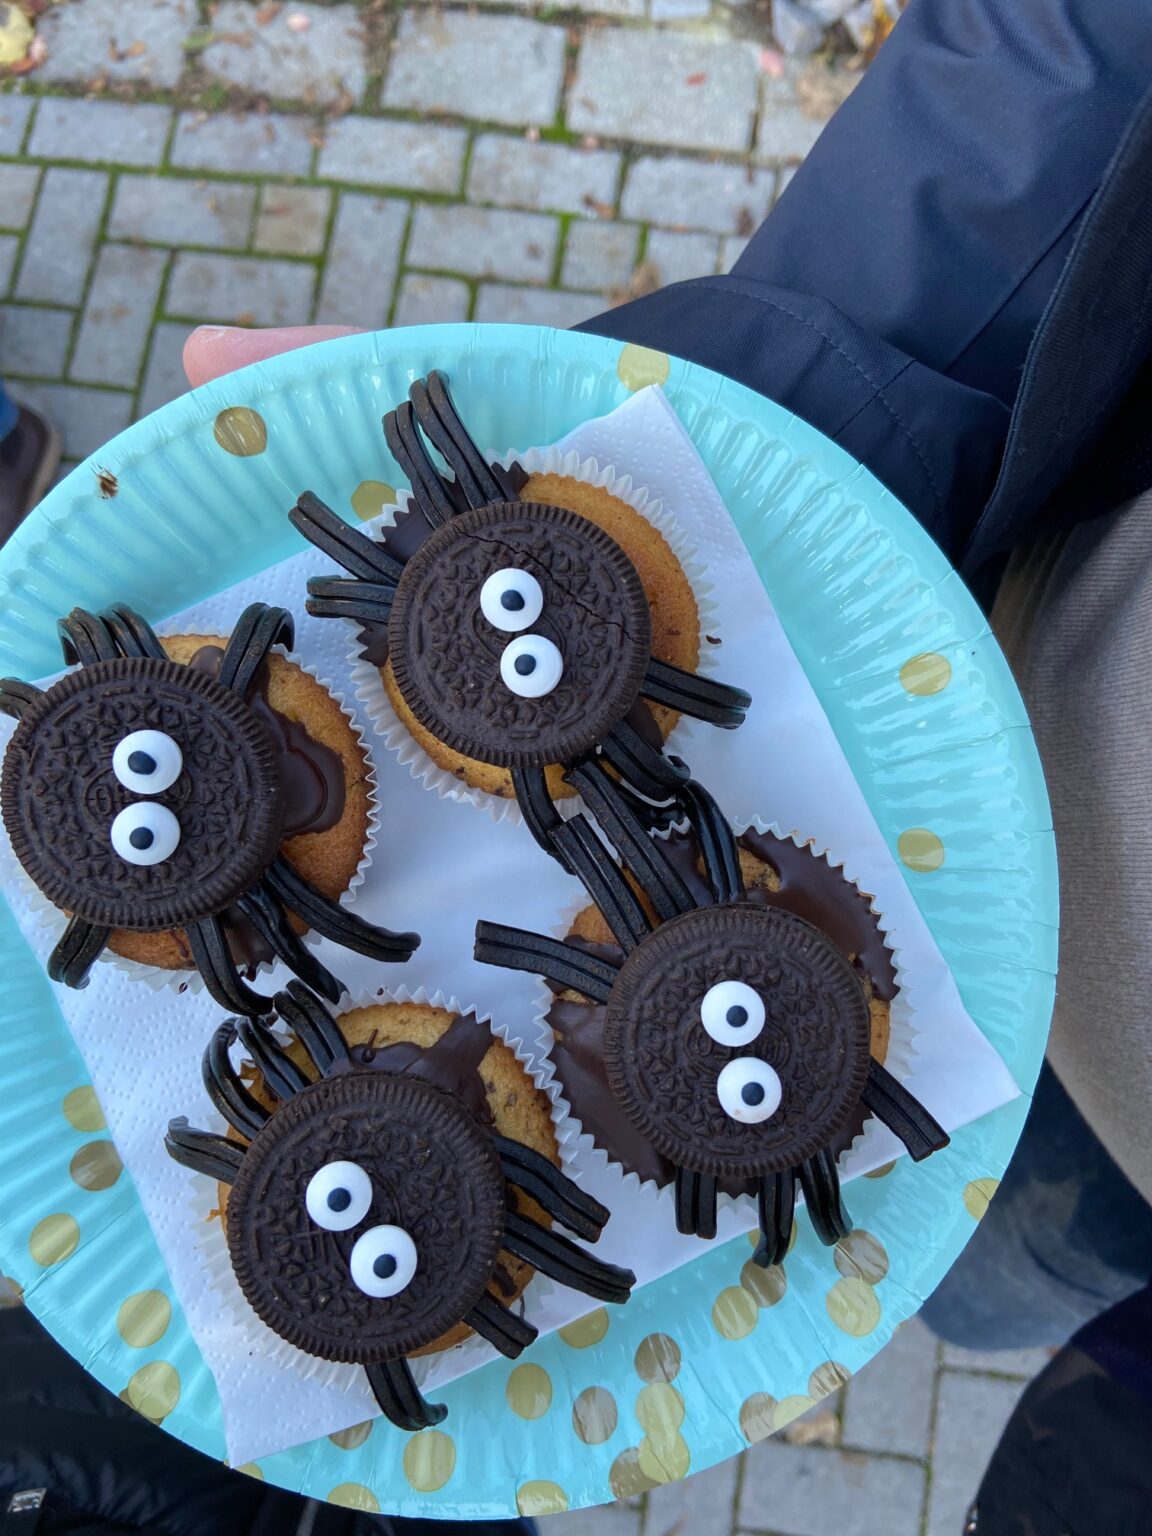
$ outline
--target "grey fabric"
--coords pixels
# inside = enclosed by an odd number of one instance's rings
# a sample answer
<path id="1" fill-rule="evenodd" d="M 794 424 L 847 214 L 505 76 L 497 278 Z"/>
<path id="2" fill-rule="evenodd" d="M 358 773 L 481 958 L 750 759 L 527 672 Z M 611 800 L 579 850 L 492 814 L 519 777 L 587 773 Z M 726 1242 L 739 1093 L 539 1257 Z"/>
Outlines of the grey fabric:
<path id="1" fill-rule="evenodd" d="M 1060 861 L 1061 929 L 1058 993 L 1048 1058 L 1074 1102 L 1118 1165 L 1146 1199 L 1152 1200 L 1152 812 L 1152 492 L 1123 509 L 1014 553 L 993 612 L 993 625 L 1016 675 L 1030 715 L 1048 782 Z"/>

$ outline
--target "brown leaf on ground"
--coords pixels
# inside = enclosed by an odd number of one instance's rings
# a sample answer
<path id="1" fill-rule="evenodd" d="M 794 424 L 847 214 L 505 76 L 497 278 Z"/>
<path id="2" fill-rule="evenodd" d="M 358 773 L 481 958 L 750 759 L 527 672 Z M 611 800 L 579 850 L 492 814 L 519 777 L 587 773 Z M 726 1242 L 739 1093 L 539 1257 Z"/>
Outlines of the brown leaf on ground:
<path id="1" fill-rule="evenodd" d="M 736 234 L 745 238 L 751 235 L 755 228 L 755 218 L 748 206 L 742 206 L 737 209 L 736 218 Z"/>
<path id="2" fill-rule="evenodd" d="M 139 40 L 135 41 L 126 48 L 120 48 L 115 39 L 110 39 L 108 49 L 109 59 L 113 62 L 120 62 L 133 58 L 140 57 L 147 53 L 147 44 Z"/>
<path id="3" fill-rule="evenodd" d="M 612 217 L 614 211 L 612 205 L 598 200 L 589 193 L 585 193 L 582 198 L 583 206 L 599 218 L 608 219 Z"/>
<path id="4" fill-rule="evenodd" d="M 692 87 L 696 87 L 706 83 L 708 76 L 707 72 L 700 71 L 692 74 L 685 77 L 683 83 L 687 86 Z"/>
<path id="5" fill-rule="evenodd" d="M 637 264 L 625 286 L 608 288 L 605 296 L 609 306 L 615 307 L 635 299 L 643 297 L 655 292 L 662 286 L 662 276 L 659 268 L 655 263 L 646 261 Z"/>
<path id="6" fill-rule="evenodd" d="M 794 1446 L 814 1446 L 831 1447 L 835 1445 L 838 1428 L 838 1419 L 830 1407 L 817 1412 L 808 1412 L 781 1431 L 781 1439 Z"/>
<path id="7" fill-rule="evenodd" d="M 283 8 L 283 0 L 266 0 L 266 3 L 260 5 L 255 12 L 254 19 L 257 25 L 266 26 L 278 15 Z"/>
<path id="8" fill-rule="evenodd" d="M 242 311 L 235 315 L 233 320 L 233 324 L 240 327 L 249 328 L 253 328 L 256 323 L 254 314 L 249 311 Z"/>

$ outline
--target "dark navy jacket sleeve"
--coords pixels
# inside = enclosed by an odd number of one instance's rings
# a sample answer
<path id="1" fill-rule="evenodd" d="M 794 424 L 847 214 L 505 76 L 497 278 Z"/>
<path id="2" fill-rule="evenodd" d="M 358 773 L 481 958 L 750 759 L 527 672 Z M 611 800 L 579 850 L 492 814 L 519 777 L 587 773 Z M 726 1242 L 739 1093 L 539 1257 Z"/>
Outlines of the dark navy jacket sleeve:
<path id="1" fill-rule="evenodd" d="M 680 283 L 599 316 L 581 329 L 668 351 L 732 377 L 792 409 L 865 463 L 918 517 L 953 559 L 958 559 L 995 482 L 1025 355 L 1086 209 L 1152 75 L 1152 7 L 1147 0 L 913 0 L 873 65 L 831 123 L 729 276 Z"/>

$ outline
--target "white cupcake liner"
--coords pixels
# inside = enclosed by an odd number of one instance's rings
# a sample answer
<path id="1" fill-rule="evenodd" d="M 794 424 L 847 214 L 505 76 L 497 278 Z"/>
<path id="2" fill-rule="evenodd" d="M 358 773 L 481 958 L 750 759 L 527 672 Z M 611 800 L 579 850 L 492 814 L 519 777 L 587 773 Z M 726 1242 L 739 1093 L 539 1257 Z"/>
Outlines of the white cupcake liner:
<path id="1" fill-rule="evenodd" d="M 218 1204 L 218 1182 L 205 1175 L 193 1174 L 189 1202 L 189 1219 L 206 1280 L 233 1326 L 253 1353 L 322 1387 L 335 1387 L 344 1391 L 361 1387 L 366 1382 L 362 1366 L 322 1360 L 288 1343 L 262 1322 L 245 1299 L 232 1267 L 222 1220 L 212 1214 Z M 544 1083 L 545 1074 L 528 1053 L 485 1013 L 439 991 L 429 994 L 425 987 L 362 991 L 338 1010 L 337 1018 L 362 1008 L 401 1003 L 425 1005 L 459 1015 L 472 1015 L 512 1051 L 535 1087 L 547 1097 L 557 1141 L 561 1141 L 560 1113 L 555 1093 Z M 432 1389 L 456 1379 L 499 1357 L 499 1353 L 476 1332 L 460 1343 L 433 1354 L 408 1359 L 418 1385 Z M 537 1271 L 524 1289 L 518 1304 L 529 1321 L 555 1285 Z M 206 1127 L 223 1132 L 227 1124 L 215 1109 L 203 1121 Z M 570 1177 L 574 1173 L 561 1149 L 561 1158 Z"/>
<path id="2" fill-rule="evenodd" d="M 318 683 L 337 703 L 351 728 L 365 765 L 365 780 L 368 790 L 368 813 L 362 854 L 348 886 L 338 901 L 343 908 L 353 906 L 358 888 L 365 882 L 380 832 L 378 781 L 375 759 L 363 728 L 341 691 L 297 654 L 278 644 L 271 649 Z M 97 964 L 110 966 L 154 991 L 168 990 L 196 994 L 203 990 L 203 979 L 195 968 L 173 970 L 132 960 L 104 949 Z M 27 879 L 31 907 L 57 939 L 63 933 L 68 919 Z M 255 969 L 255 976 L 267 976 L 284 964 L 274 959 L 261 962 Z M 301 938 L 310 949 L 318 946 L 323 938 L 309 928 Z M 157 631 L 161 638 L 187 633 L 187 629 L 170 624 Z"/>
<path id="3" fill-rule="evenodd" d="M 647 1189 L 666 1206 L 668 1218 L 674 1223 L 674 1184 L 662 1187 L 653 1179 L 646 1179 L 611 1156 L 584 1125 L 567 1095 L 552 1056 L 553 1036 L 547 1019 L 555 996 L 542 981 L 533 1018 L 532 1048 L 547 1066 L 546 1091 L 554 1095 L 563 1136 L 562 1155 L 584 1169 L 612 1169 L 631 1190 Z M 915 986 L 901 962 L 900 952 L 873 906 L 879 927 L 892 956 L 898 991 L 889 1011 L 889 1042 L 884 1065 L 902 1082 L 911 1075 L 918 1033 Z M 781 838 L 820 857 L 863 891 L 848 871 L 847 860 L 835 857 L 830 850 L 814 848 L 812 840 L 782 830 L 780 826 L 757 817 L 735 830 L 737 838 L 749 831 Z M 851 1181 L 879 1122 L 869 1115 L 862 1131 L 856 1135 L 840 1159 L 842 1182 Z M 578 915 L 594 903 L 587 894 L 569 904 L 552 931 L 553 938 L 566 939 Z M 719 1208 L 750 1209 L 751 1196 L 719 1195 Z"/>
<path id="4" fill-rule="evenodd" d="M 555 446 L 518 452 L 507 452 L 492 461 L 507 469 L 515 461 L 528 473 L 556 473 L 601 488 L 629 505 L 661 534 L 680 563 L 696 601 L 700 631 L 698 671 L 705 676 L 717 670 L 716 648 L 705 637 L 717 635 L 722 622 L 704 560 L 673 516 L 648 491 L 617 471 L 573 450 L 563 453 Z M 523 820 L 517 801 L 504 798 L 467 784 L 434 762 L 400 719 L 384 685 L 380 669 L 363 658 L 358 641 L 359 625 L 347 620 L 351 641 L 348 656 L 355 692 L 387 749 L 427 788 L 448 799 L 484 809 L 497 822 Z M 389 508 L 363 527 L 369 535 L 395 524 L 396 512 L 409 506 L 411 498 L 403 493 L 397 506 Z M 561 816 L 568 817 L 580 809 L 580 798 L 572 796 L 556 803 Z M 681 721 L 668 737 L 667 750 L 675 752 Z"/>

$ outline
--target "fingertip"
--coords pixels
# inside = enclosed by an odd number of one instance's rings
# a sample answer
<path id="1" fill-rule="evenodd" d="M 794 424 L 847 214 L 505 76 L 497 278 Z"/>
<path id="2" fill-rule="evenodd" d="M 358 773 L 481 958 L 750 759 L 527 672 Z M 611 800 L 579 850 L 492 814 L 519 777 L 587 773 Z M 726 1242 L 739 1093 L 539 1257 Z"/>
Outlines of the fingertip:
<path id="1" fill-rule="evenodd" d="M 361 333 L 360 328 L 339 325 L 284 327 L 257 329 L 215 325 L 197 327 L 188 337 L 183 348 L 183 367 L 191 385 L 195 387 L 232 372 L 251 363 L 323 341 Z"/>

